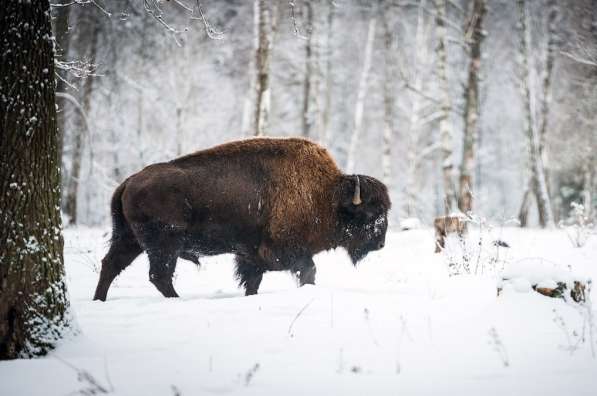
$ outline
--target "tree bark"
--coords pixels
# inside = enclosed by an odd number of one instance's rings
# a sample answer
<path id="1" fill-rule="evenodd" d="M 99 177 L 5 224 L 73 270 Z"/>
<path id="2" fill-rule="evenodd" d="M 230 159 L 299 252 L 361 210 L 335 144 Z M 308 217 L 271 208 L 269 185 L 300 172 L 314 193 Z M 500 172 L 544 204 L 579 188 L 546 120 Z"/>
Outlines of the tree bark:
<path id="1" fill-rule="evenodd" d="M 541 124 L 539 134 L 538 154 L 543 165 L 545 178 L 546 187 L 549 194 L 549 181 L 547 169 L 548 160 L 545 148 L 548 128 L 549 112 L 552 98 L 551 93 L 551 85 L 555 55 L 557 51 L 557 22 L 558 10 L 556 0 L 549 0 L 548 7 L 547 48 L 542 82 L 543 100 L 541 111 Z M 540 185 L 536 177 L 535 172 L 531 172 L 531 177 L 527 189 L 533 193 L 537 201 L 539 218 L 539 223 L 544 228 L 547 224 L 545 200 L 540 200 L 541 192 L 539 187 Z M 531 205 L 521 205 L 519 220 L 522 226 L 527 225 L 528 211 Z"/>
<path id="2" fill-rule="evenodd" d="M 314 100 L 313 96 L 317 95 L 313 82 L 315 69 L 313 41 L 314 37 L 313 27 L 314 23 L 313 12 L 313 5 L 311 1 L 304 2 L 306 31 L 305 48 L 305 72 L 303 84 L 303 94 L 302 125 L 302 135 L 308 137 L 311 135 L 312 131 L 311 131 L 315 117 L 314 112 Z"/>
<path id="3" fill-rule="evenodd" d="M 441 115 L 439 120 L 442 160 L 441 166 L 443 183 L 445 215 L 449 215 L 453 210 L 456 196 L 454 183 L 453 134 L 452 126 L 450 120 L 450 116 L 452 109 L 450 97 L 448 75 L 447 44 L 446 13 L 446 0 L 436 0 L 435 5 L 437 13 L 436 17 L 437 45 L 436 50 L 437 56 L 438 74 L 442 97 L 441 102 Z"/>
<path id="4" fill-rule="evenodd" d="M 275 2 L 271 3 L 264 0 L 254 0 L 255 36 L 256 40 L 255 59 L 255 70 L 256 76 L 254 86 L 255 101 L 253 110 L 253 135 L 257 136 L 261 136 L 265 135 L 268 127 L 270 108 L 270 92 L 269 69 L 275 24 Z"/>
<path id="5" fill-rule="evenodd" d="M 60 200 L 60 160 L 58 156 L 60 142 L 56 124 L 54 54 L 51 38 L 50 7 L 48 0 L 41 0 L 29 2 L 10 0 L 4 2 L 0 14 L 0 95 L 2 103 L 0 107 L 0 197 L 0 282 L 0 360 L 42 355 L 52 348 L 70 326 L 69 305 L 64 277 L 63 250 L 59 204 Z"/>
<path id="6" fill-rule="evenodd" d="M 367 91 L 371 66 L 372 53 L 376 29 L 377 15 L 377 11 L 372 8 L 368 26 L 368 30 L 363 63 L 357 94 L 354 116 L 354 123 L 347 158 L 346 172 L 350 173 L 354 172 L 356 151 L 361 131 L 364 112 L 365 99 Z"/>
<path id="7" fill-rule="evenodd" d="M 541 156 L 541 140 L 534 117 L 533 105 L 535 101 L 531 91 L 531 77 L 529 61 L 530 53 L 530 34 L 525 0 L 517 0 L 519 23 L 519 53 L 521 74 L 520 81 L 520 88 L 523 101 L 524 119 L 524 129 L 528 140 L 530 177 L 531 190 L 535 192 L 536 199 L 539 213 L 539 220 L 542 227 L 550 226 L 554 225 L 553 217 L 545 172 Z M 525 210 L 526 206 L 524 201 L 520 213 L 519 220 L 522 226 L 527 225 Z M 549 89 L 549 83 L 547 87 L 544 78 L 544 89 Z M 544 124 L 548 121 L 544 119 Z"/>
<path id="8" fill-rule="evenodd" d="M 476 159 L 476 149 L 479 132 L 479 78 L 481 63 L 481 44 L 484 36 L 483 27 L 483 19 L 486 12 L 486 5 L 485 0 L 474 0 L 470 17 L 470 25 L 467 40 L 469 44 L 470 57 L 469 62 L 467 83 L 465 93 L 464 133 L 463 138 L 463 154 L 460 169 L 459 209 L 466 214 L 473 209 L 473 175 L 475 171 Z"/>
<path id="9" fill-rule="evenodd" d="M 417 194 L 418 190 L 416 174 L 419 168 L 419 137 L 421 122 L 422 98 L 421 94 L 423 83 L 423 74 L 420 68 L 427 56 L 427 40 L 425 15 L 426 9 L 426 0 L 421 0 L 418 11 L 416 32 L 415 39 L 415 54 L 413 68 L 414 75 L 412 84 L 409 82 L 412 99 L 412 106 L 409 119 L 409 128 L 407 138 L 407 161 L 405 197 L 403 201 L 401 216 L 405 217 L 412 217 L 417 215 Z"/>

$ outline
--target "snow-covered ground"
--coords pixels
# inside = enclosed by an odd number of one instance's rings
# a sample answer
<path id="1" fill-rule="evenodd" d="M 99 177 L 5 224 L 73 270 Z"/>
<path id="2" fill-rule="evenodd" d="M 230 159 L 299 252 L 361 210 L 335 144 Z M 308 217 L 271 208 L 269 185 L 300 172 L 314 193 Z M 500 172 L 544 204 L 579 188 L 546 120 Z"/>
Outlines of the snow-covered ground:
<path id="1" fill-rule="evenodd" d="M 583 248 L 574 248 L 563 231 L 504 229 L 497 234 L 512 248 L 496 248 L 485 238 L 482 256 L 472 255 L 468 273 L 463 269 L 448 268 L 446 254 L 434 254 L 433 231 L 424 229 L 389 234 L 386 248 L 367 257 L 356 269 L 342 250 L 316 255 L 318 285 L 299 288 L 287 273 L 267 273 L 257 296 L 245 297 L 234 281 L 231 256 L 204 258 L 200 270 L 188 261 L 179 260 L 175 285 L 182 298 L 165 300 L 148 281 L 146 256 L 141 256 L 114 282 L 106 303 L 90 301 L 96 284 L 99 262 L 107 248 L 108 230 L 78 228 L 65 231 L 66 266 L 72 304 L 81 334 L 66 341 L 47 358 L 0 362 L 0 396 L 89 394 L 145 395 L 306 395 L 526 395 L 597 395 L 597 323 L 592 323 L 595 311 L 574 303 L 542 296 L 532 291 L 519 279 L 496 296 L 496 287 L 504 259 L 515 270 L 517 265 L 552 268 L 597 279 L 597 237 L 593 236 Z M 473 248 L 479 238 L 471 235 Z"/>

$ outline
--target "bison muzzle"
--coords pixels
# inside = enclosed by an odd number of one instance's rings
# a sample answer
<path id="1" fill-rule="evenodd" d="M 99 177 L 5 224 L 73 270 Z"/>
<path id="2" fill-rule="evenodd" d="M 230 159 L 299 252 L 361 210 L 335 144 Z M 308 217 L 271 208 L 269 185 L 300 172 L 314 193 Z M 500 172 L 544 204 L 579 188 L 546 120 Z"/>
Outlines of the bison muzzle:
<path id="1" fill-rule="evenodd" d="M 256 294 L 265 271 L 289 270 L 297 276 L 301 285 L 315 283 L 315 270 L 313 257 L 316 253 L 338 247 L 346 248 L 354 264 L 371 252 L 383 248 L 387 227 L 387 214 L 391 204 L 385 184 L 369 176 L 343 174 L 325 149 L 314 143 L 301 139 L 256 138 L 228 143 L 181 157 L 169 162 L 154 164 L 131 176 L 116 189 L 111 202 L 113 229 L 110 249 L 102 261 L 102 268 L 94 299 L 104 301 L 113 279 L 145 250 L 150 264 L 149 279 L 165 297 L 177 297 L 172 281 L 178 257 L 198 263 L 201 256 L 233 253 L 236 257 L 236 276 L 248 295 Z"/>

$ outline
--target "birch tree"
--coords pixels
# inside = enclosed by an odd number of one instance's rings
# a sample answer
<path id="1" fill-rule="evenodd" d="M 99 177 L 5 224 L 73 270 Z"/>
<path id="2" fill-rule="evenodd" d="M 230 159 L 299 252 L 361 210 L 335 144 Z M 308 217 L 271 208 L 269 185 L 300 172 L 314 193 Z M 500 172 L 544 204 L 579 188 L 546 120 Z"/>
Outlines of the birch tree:
<path id="1" fill-rule="evenodd" d="M 403 77 L 409 90 L 412 104 L 410 110 L 407 140 L 407 163 L 405 189 L 405 196 L 402 207 L 402 215 L 406 217 L 411 217 L 416 216 L 417 189 L 417 172 L 421 156 L 419 152 L 419 147 L 421 120 L 421 114 L 425 97 L 422 93 L 423 81 L 424 76 L 422 68 L 428 55 L 427 46 L 427 40 L 428 30 L 426 26 L 425 12 L 426 8 L 426 0 L 421 0 L 418 7 L 415 40 L 415 52 L 414 61 L 412 67 L 413 75 L 410 81 Z"/>
<path id="2" fill-rule="evenodd" d="M 383 136 L 382 159 L 383 181 L 390 190 L 392 186 L 392 151 L 393 139 L 395 127 L 394 123 L 395 93 L 394 89 L 396 80 L 395 71 L 396 60 L 395 59 L 395 47 L 394 32 L 392 24 L 392 16 L 393 6 L 392 1 L 385 1 L 380 9 L 383 10 L 382 15 L 384 38 L 384 85 L 383 89 L 384 103 L 384 119 Z"/>
<path id="3" fill-rule="evenodd" d="M 473 0 L 472 9 L 469 18 L 469 23 L 465 35 L 470 55 L 469 60 L 467 81 L 465 91 L 464 127 L 463 142 L 463 153 L 460 168 L 459 208 L 462 212 L 467 213 L 471 211 L 473 207 L 473 196 L 472 192 L 473 184 L 473 176 L 475 169 L 477 152 L 476 154 L 476 149 L 479 133 L 479 86 L 481 62 L 481 44 L 484 36 L 483 25 L 483 21 L 486 11 L 486 5 L 485 0 Z"/>
<path id="4" fill-rule="evenodd" d="M 374 40 L 376 31 L 377 15 L 377 11 L 375 5 L 371 11 L 370 18 L 368 24 L 367 35 L 363 61 L 357 94 L 354 113 L 353 128 L 351 136 L 347 159 L 346 172 L 351 174 L 354 170 L 356 152 L 362 127 L 365 101 L 369 80 Z"/>
<path id="5" fill-rule="evenodd" d="M 69 304 L 66 289 L 63 261 L 63 244 L 60 215 L 60 162 L 58 155 L 60 142 L 56 122 L 54 57 L 49 0 L 28 1 L 7 0 L 3 3 L 0 15 L 0 131 L 0 231 L 0 360 L 45 355 L 64 334 L 70 325 Z"/>
<path id="6" fill-rule="evenodd" d="M 540 133 L 537 129 L 537 125 L 535 118 L 536 99 L 531 90 L 530 51 L 530 33 L 529 20 L 526 8 L 526 4 L 525 0 L 517 0 L 519 35 L 520 89 L 522 98 L 524 117 L 523 127 L 528 141 L 529 154 L 528 159 L 530 178 L 530 183 L 532 183 L 532 190 L 536 192 L 536 197 L 539 214 L 540 224 L 543 227 L 554 225 L 553 217 L 545 172 L 541 155 L 541 138 Z M 519 218 L 521 225 L 527 225 L 522 209 Z M 526 205 L 525 200 L 529 199 L 529 193 L 524 194 L 522 208 Z M 544 90 L 545 88 L 545 78 L 544 80 Z"/>
<path id="7" fill-rule="evenodd" d="M 531 202 L 531 194 L 535 197 L 538 206 L 539 222 L 542 227 L 548 226 L 551 209 L 547 206 L 549 202 L 549 194 L 547 168 L 548 159 L 545 150 L 550 108 L 552 99 L 551 88 L 553 70 L 557 48 L 557 27 L 558 9 L 556 0 L 549 0 L 547 5 L 548 17 L 546 38 L 547 44 L 542 81 L 542 93 L 543 101 L 541 106 L 539 132 L 538 131 L 536 154 L 540 163 L 531 166 L 529 182 L 524 193 L 519 213 L 519 223 L 524 227 L 528 222 L 528 213 Z M 523 67 L 530 68 L 528 51 L 531 45 L 525 39 L 524 45 L 528 54 L 520 54 L 523 61 Z M 538 173 L 544 173 L 545 195 L 541 187 L 541 183 L 538 179 Z M 525 25 L 520 27 L 525 29 L 525 37 L 530 37 L 529 27 L 525 20 Z M 526 89 L 531 90 L 530 85 L 531 75 L 528 71 Z M 532 128 L 536 130 L 537 126 L 532 117 L 528 117 L 528 122 L 532 122 Z M 531 148 L 530 163 L 534 162 L 533 158 L 534 152 Z M 519 5 L 519 12 L 526 12 L 523 5 Z M 528 143 L 533 146 L 533 137 Z M 534 169 L 541 166 L 541 171 Z M 527 130 L 527 136 L 531 136 Z M 529 91 L 529 96 L 533 94 Z"/>
<path id="8" fill-rule="evenodd" d="M 252 119 L 253 127 L 253 135 L 258 136 L 262 136 L 266 134 L 270 108 L 270 72 L 269 68 L 273 41 L 273 37 L 275 30 L 275 21 L 276 3 L 263 0 L 254 0 L 254 23 L 255 45 L 255 55 L 254 80 L 253 87 L 255 99 L 253 105 L 253 115 Z"/>
<path id="9" fill-rule="evenodd" d="M 303 104 L 301 121 L 302 127 L 302 135 L 308 138 L 311 134 L 317 115 L 316 107 L 318 91 L 317 82 L 318 76 L 316 51 L 317 51 L 315 40 L 314 7 L 313 1 L 304 1 L 304 9 L 306 30 L 304 39 L 305 43 L 305 70 L 303 84 Z"/>
<path id="10" fill-rule="evenodd" d="M 453 131 L 450 117 L 452 110 L 452 104 L 450 98 L 448 75 L 447 43 L 446 12 L 446 0 L 435 0 L 437 44 L 436 49 L 437 67 L 437 71 L 441 93 L 440 115 L 439 122 L 441 149 L 441 163 L 443 184 L 445 213 L 447 215 L 453 211 L 455 199 L 453 151 L 454 147 L 453 136 Z"/>

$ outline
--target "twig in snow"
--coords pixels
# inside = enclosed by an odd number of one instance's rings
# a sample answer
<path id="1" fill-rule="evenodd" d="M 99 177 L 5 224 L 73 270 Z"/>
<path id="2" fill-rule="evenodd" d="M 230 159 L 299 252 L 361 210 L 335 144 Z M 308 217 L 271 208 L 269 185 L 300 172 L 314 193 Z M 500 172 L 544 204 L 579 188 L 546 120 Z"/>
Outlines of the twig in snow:
<path id="1" fill-rule="evenodd" d="M 380 347 L 380 345 L 375 336 L 372 329 L 369 318 L 370 310 L 369 312 L 368 308 L 364 308 L 364 318 L 367 324 L 368 330 L 369 330 L 369 334 L 375 346 Z"/>
<path id="2" fill-rule="evenodd" d="M 259 369 L 260 367 L 259 363 L 255 363 L 255 365 L 250 369 L 249 369 L 245 375 L 245 386 L 249 386 L 250 383 L 252 379 Z"/>
<path id="3" fill-rule="evenodd" d="M 509 367 L 509 360 L 508 356 L 507 351 L 504 344 L 503 344 L 495 327 L 491 327 L 488 333 L 490 338 L 489 343 L 498 354 L 501 360 L 504 367 Z"/>
<path id="4" fill-rule="evenodd" d="M 83 388 L 77 391 L 72 392 L 71 394 L 85 396 L 91 396 L 105 394 L 109 394 L 114 392 L 114 388 L 111 382 L 107 373 L 107 364 L 105 363 L 107 379 L 109 386 L 105 386 L 100 383 L 91 373 L 85 370 L 81 369 L 77 367 L 65 360 L 57 356 L 54 357 L 66 366 L 70 368 L 76 372 L 78 381 L 86 385 Z"/>
<path id="5" fill-rule="evenodd" d="M 288 333 L 291 337 L 293 336 L 292 331 L 293 326 L 296 321 L 309 306 L 315 299 L 314 297 L 313 299 L 308 302 L 296 315 L 290 324 L 288 329 Z"/>

